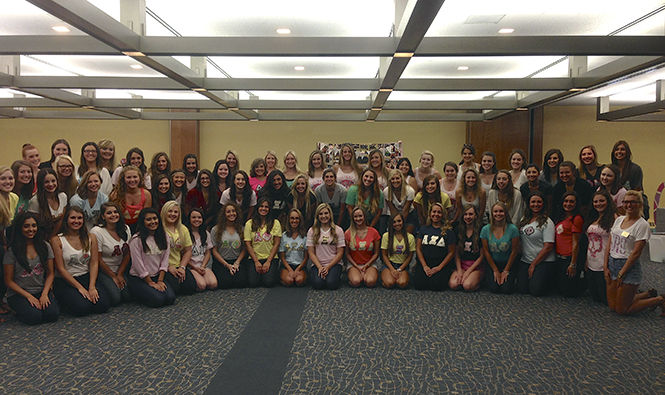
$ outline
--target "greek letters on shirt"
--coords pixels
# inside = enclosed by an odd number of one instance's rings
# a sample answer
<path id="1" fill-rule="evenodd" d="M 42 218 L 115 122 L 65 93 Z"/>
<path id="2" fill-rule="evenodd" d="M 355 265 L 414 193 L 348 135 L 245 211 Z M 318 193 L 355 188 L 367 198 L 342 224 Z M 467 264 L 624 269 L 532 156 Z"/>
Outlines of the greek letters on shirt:
<path id="1" fill-rule="evenodd" d="M 424 245 L 428 245 L 440 247 L 446 247 L 445 239 L 443 236 L 437 235 L 424 235 L 422 240 L 422 244 Z"/>
<path id="2" fill-rule="evenodd" d="M 394 253 L 395 255 L 400 254 L 405 254 L 405 246 L 400 244 L 401 245 L 394 245 Z"/>
<path id="3" fill-rule="evenodd" d="M 124 254 L 129 252 L 129 248 L 127 243 L 123 243 L 122 246 L 116 245 L 115 244 L 114 249 L 111 255 L 112 257 L 119 256 L 123 256 Z"/>
<path id="4" fill-rule="evenodd" d="M 588 242 L 589 240 L 588 250 L 590 257 L 595 258 L 603 249 L 603 242 L 601 234 L 596 232 L 588 232 Z"/>
<path id="5" fill-rule="evenodd" d="M 305 249 L 305 244 L 303 243 L 298 243 L 297 241 L 293 241 L 293 242 L 285 244 L 285 248 L 286 252 L 297 251 L 304 251 Z"/>
<path id="6" fill-rule="evenodd" d="M 253 240 L 254 242 L 269 241 L 272 239 L 272 235 L 271 234 L 266 232 L 262 233 L 257 232 L 254 234 L 254 238 Z"/>
<path id="7" fill-rule="evenodd" d="M 230 241 L 228 240 L 222 240 L 221 244 L 221 248 L 226 249 L 230 249 L 228 248 L 235 249 L 239 249 L 241 245 L 241 241 L 237 239 L 235 239 Z"/>
<path id="8" fill-rule="evenodd" d="M 26 271 L 28 270 L 23 269 L 19 276 L 19 277 L 24 278 L 29 277 L 34 275 L 37 276 L 41 275 L 45 272 L 42 265 L 40 261 L 34 268 L 33 268 L 31 272 Z"/>
<path id="9" fill-rule="evenodd" d="M 465 241 L 464 244 L 463 251 L 466 252 L 472 252 L 473 241 Z"/>

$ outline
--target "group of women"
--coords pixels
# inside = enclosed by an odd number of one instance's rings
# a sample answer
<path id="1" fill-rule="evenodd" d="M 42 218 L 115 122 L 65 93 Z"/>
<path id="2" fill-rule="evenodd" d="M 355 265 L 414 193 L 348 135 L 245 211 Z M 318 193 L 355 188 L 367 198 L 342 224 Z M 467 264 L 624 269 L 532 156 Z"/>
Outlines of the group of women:
<path id="1" fill-rule="evenodd" d="M 335 164 L 329 167 L 321 150 L 310 153 L 306 171 L 300 170 L 295 152 L 285 153 L 282 170 L 274 151 L 252 161 L 249 172 L 241 171 L 238 155 L 231 150 L 209 170 L 199 168 L 197 155 L 186 155 L 180 169 L 174 169 L 167 153 L 156 153 L 147 167 L 141 148 L 131 148 L 117 167 L 113 142 L 107 140 L 83 144 L 78 169 L 74 164 L 67 140 L 54 141 L 50 160 L 42 163 L 37 148 L 27 143 L 22 150 L 23 159 L 0 169 L 0 209 L 7 302 L 20 321 L 33 324 L 56 320 L 61 308 L 77 316 L 105 312 L 112 306 L 133 299 L 152 308 L 172 304 L 178 296 L 209 289 L 282 285 L 337 289 L 345 272 L 350 286 L 405 288 L 412 282 L 416 289 L 475 291 L 484 284 L 492 293 L 520 292 L 540 296 L 554 290 L 565 296 L 581 296 L 588 288 L 593 298 L 622 315 L 661 305 L 665 315 L 665 298 L 653 290 L 639 292 L 642 274 L 639 259 L 651 231 L 643 216 L 642 169 L 633 162 L 628 142 L 618 141 L 611 152 L 611 164 L 600 166 L 594 146 L 581 148 L 579 168 L 555 148 L 546 153 L 542 169 L 537 164 L 527 164 L 526 154 L 518 148 L 511 153 L 507 170 L 497 170 L 496 155 L 485 151 L 477 164 L 473 145 L 463 145 L 460 163 L 445 162 L 441 173 L 435 169 L 434 154 L 424 151 L 415 170 L 407 157 L 400 158 L 395 169 L 387 168 L 381 150 L 370 151 L 367 166 L 358 164 L 352 144 L 342 144 Z"/>

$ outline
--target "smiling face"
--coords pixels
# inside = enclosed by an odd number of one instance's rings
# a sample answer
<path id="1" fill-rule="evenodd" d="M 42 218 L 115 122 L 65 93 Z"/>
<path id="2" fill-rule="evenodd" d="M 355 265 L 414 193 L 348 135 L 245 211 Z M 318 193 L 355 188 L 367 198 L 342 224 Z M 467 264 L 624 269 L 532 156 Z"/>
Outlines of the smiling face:
<path id="1" fill-rule="evenodd" d="M 254 171 L 257 177 L 261 177 L 265 175 L 266 169 L 264 164 L 263 163 L 260 163 L 255 167 Z"/>
<path id="2" fill-rule="evenodd" d="M 292 230 L 297 230 L 301 222 L 300 216 L 299 214 L 295 212 L 291 212 L 288 219 L 289 225 Z"/>
<path id="3" fill-rule="evenodd" d="M 243 175 L 244 174 L 239 173 L 235 175 L 234 180 L 234 186 L 235 184 L 237 190 L 242 190 L 244 189 L 246 185 L 246 181 Z"/>
<path id="4" fill-rule="evenodd" d="M 430 212 L 430 219 L 432 224 L 440 224 L 441 221 L 443 217 L 443 212 L 442 207 L 437 204 L 435 204 L 431 207 Z"/>
<path id="5" fill-rule="evenodd" d="M 362 178 L 362 182 L 365 187 L 369 187 L 373 184 L 375 180 L 374 173 L 370 171 L 367 171 L 363 173 Z"/>
<path id="6" fill-rule="evenodd" d="M 296 191 L 301 194 L 305 192 L 307 184 L 307 182 L 303 177 L 299 177 L 296 181 L 295 188 Z"/>
<path id="7" fill-rule="evenodd" d="M 107 160 L 111 160 L 115 153 L 115 148 L 112 146 L 109 146 L 105 147 L 100 147 L 100 153 L 99 153 L 102 159 Z"/>
<path id="8" fill-rule="evenodd" d="M 53 148 L 52 153 L 54 158 L 64 154 L 69 155 L 69 150 L 66 144 L 62 143 L 57 143 Z"/>
<path id="9" fill-rule="evenodd" d="M 135 152 L 133 152 L 130 156 L 129 163 L 130 161 L 130 164 L 136 167 L 139 167 L 143 165 L 143 158 L 139 153 Z"/>
<path id="10" fill-rule="evenodd" d="M 591 148 L 587 147 L 582 150 L 580 154 L 580 158 L 582 163 L 587 166 L 593 164 L 595 161 L 595 156 Z"/>
<path id="11" fill-rule="evenodd" d="M 128 170 L 125 172 L 124 179 L 125 183 L 128 189 L 131 189 L 138 188 L 140 184 L 140 177 L 139 173 L 135 170 Z"/>
<path id="12" fill-rule="evenodd" d="M 120 215 L 116 207 L 112 206 L 108 206 L 103 213 L 103 217 L 104 221 L 108 224 L 117 224 L 120 218 Z"/>
<path id="13" fill-rule="evenodd" d="M 521 170 L 524 163 L 524 159 L 520 153 L 516 152 L 511 156 L 510 160 L 510 164 L 512 169 L 515 170 Z"/>
<path id="14" fill-rule="evenodd" d="M 36 149 L 32 149 L 25 151 L 23 159 L 30 163 L 34 168 L 38 167 L 41 161 L 39 151 L 35 148 Z"/>
<path id="15" fill-rule="evenodd" d="M 83 226 L 84 222 L 84 217 L 82 213 L 72 210 L 71 209 L 67 218 L 67 224 L 69 228 L 73 231 L 78 231 Z"/>
<path id="16" fill-rule="evenodd" d="M 627 216 L 632 217 L 639 216 L 642 209 L 642 200 L 638 197 L 631 195 L 626 194 L 623 200 L 623 206 L 626 212 Z"/>
<path id="17" fill-rule="evenodd" d="M 444 167 L 444 175 L 446 179 L 446 180 L 451 181 L 456 179 L 457 175 L 457 171 L 455 168 L 455 167 L 449 165 Z"/>
<path id="18" fill-rule="evenodd" d="M 544 204 L 543 200 L 540 196 L 536 195 L 533 195 L 529 200 L 529 207 L 534 214 L 537 214 L 541 212 Z"/>
<path id="19" fill-rule="evenodd" d="M 191 173 L 195 172 L 197 167 L 197 162 L 195 158 L 190 158 L 192 157 L 188 158 L 187 159 L 185 163 L 185 167 L 188 172 Z"/>
<path id="20" fill-rule="evenodd" d="M 565 212 L 571 212 L 575 209 L 577 200 L 575 196 L 573 195 L 569 195 L 564 198 L 562 205 Z"/>
<path id="21" fill-rule="evenodd" d="M 558 154 L 559 153 L 554 152 L 556 153 L 552 153 L 547 160 L 547 164 L 550 168 L 554 169 L 555 168 L 559 165 L 561 159 L 560 158 Z"/>
<path id="22" fill-rule="evenodd" d="M 402 173 L 405 177 L 406 177 L 411 169 L 408 162 L 404 161 L 403 161 L 399 164 L 398 168 Z"/>
<path id="23" fill-rule="evenodd" d="M 462 159 L 464 163 L 464 164 L 469 165 L 472 163 L 473 163 L 474 158 L 474 154 L 472 152 L 469 148 L 464 148 L 462 152 Z"/>
<path id="24" fill-rule="evenodd" d="M 331 187 L 335 185 L 336 181 L 336 176 L 334 172 L 329 171 L 325 173 L 323 177 L 324 184 L 329 187 Z"/>
<path id="25" fill-rule="evenodd" d="M 294 169 L 296 165 L 296 159 L 294 155 L 290 153 L 285 156 L 284 162 L 286 169 Z"/>
<path id="26" fill-rule="evenodd" d="M 200 183 L 203 188 L 208 188 L 211 184 L 211 180 L 209 175 L 205 173 L 201 173 L 200 177 L 199 178 Z"/>
<path id="27" fill-rule="evenodd" d="M 597 212 L 602 214 L 607 209 L 608 203 L 608 202 L 605 196 L 601 194 L 597 194 L 593 196 L 593 200 L 592 201 L 593 207 Z"/>
<path id="28" fill-rule="evenodd" d="M 484 155 L 481 160 L 481 165 L 485 172 L 487 172 L 491 171 L 495 163 L 493 157 L 489 155 Z"/>
<path id="29" fill-rule="evenodd" d="M 229 169 L 227 164 L 225 163 L 223 163 L 219 165 L 217 169 L 217 176 L 218 176 L 220 180 L 225 180 L 229 173 Z"/>
<path id="30" fill-rule="evenodd" d="M 225 159 L 230 169 L 231 168 L 236 168 L 237 164 L 237 159 L 235 155 L 233 153 L 229 152 L 226 157 Z"/>
<path id="31" fill-rule="evenodd" d="M 499 190 L 501 191 L 507 188 L 508 187 L 510 182 L 509 177 L 506 173 L 500 172 L 496 175 L 495 180 L 496 178 L 496 184 Z"/>
<path id="32" fill-rule="evenodd" d="M 438 183 L 435 179 L 430 179 L 424 186 L 424 190 L 429 194 L 433 194 L 436 191 Z"/>
<path id="33" fill-rule="evenodd" d="M 466 186 L 472 188 L 476 185 L 477 181 L 477 178 L 475 173 L 470 171 L 465 173 L 464 177 L 464 181 Z"/>
<path id="34" fill-rule="evenodd" d="M 257 211 L 260 216 L 265 217 L 269 214 L 270 208 L 270 204 L 268 201 L 264 201 L 258 206 Z"/>
<path id="35" fill-rule="evenodd" d="M 539 175 L 539 172 L 537 168 L 533 167 L 530 167 L 526 169 L 526 176 L 528 181 L 530 182 L 534 182 L 538 179 Z"/>
<path id="36" fill-rule="evenodd" d="M 171 225 L 175 225 L 180 217 L 180 209 L 178 205 L 173 205 L 168 209 L 166 213 L 165 220 L 166 224 Z"/>
<path id="37" fill-rule="evenodd" d="M 365 223 L 365 217 L 364 213 L 361 209 L 357 209 L 353 211 L 353 218 L 354 224 L 358 227 L 362 227 Z"/>
<path id="38" fill-rule="evenodd" d="M 401 215 L 397 215 L 393 218 L 392 222 L 392 226 L 395 232 L 399 232 L 401 231 L 403 227 L 404 221 Z"/>
<path id="39" fill-rule="evenodd" d="M 7 170 L 1 174 L 0 175 L 0 191 L 7 193 L 12 191 L 14 187 L 15 183 L 14 177 L 12 172 L 11 170 Z"/>
<path id="40" fill-rule="evenodd" d="M 18 169 L 17 174 L 17 181 L 21 184 L 27 184 L 31 182 L 33 178 L 33 174 L 32 169 L 30 166 L 21 165 Z"/>
<path id="41" fill-rule="evenodd" d="M 420 158 L 420 166 L 424 168 L 429 168 L 432 166 L 433 160 L 433 156 L 427 153 L 423 153 Z"/>
<path id="42" fill-rule="evenodd" d="M 157 230 L 159 226 L 159 217 L 154 213 L 147 213 L 144 219 L 144 224 L 146 228 L 147 229 L 151 232 L 153 232 Z"/>
<path id="43" fill-rule="evenodd" d="M 331 214 L 330 210 L 326 207 L 320 210 L 317 217 L 319 223 L 323 225 L 330 224 L 331 218 Z"/>
<path id="44" fill-rule="evenodd" d="M 613 184 L 615 180 L 616 176 L 610 168 L 606 167 L 601 171 L 600 180 L 600 182 L 603 186 L 607 187 L 611 187 Z"/>
<path id="45" fill-rule="evenodd" d="M 561 166 L 559 169 L 559 177 L 562 182 L 568 184 L 573 183 L 575 180 L 572 169 L 568 166 Z"/>
<path id="46" fill-rule="evenodd" d="M 235 207 L 233 206 L 227 205 L 224 210 L 225 220 L 230 223 L 236 222 L 235 221 L 237 217 L 237 212 Z"/>
<path id="47" fill-rule="evenodd" d="M 476 213 L 474 208 L 470 206 L 463 214 L 463 220 L 465 224 L 469 225 L 473 223 L 476 218 Z"/>
<path id="48" fill-rule="evenodd" d="M 494 221 L 499 223 L 505 220 L 506 215 L 503 207 L 499 205 L 494 205 L 492 208 L 492 216 Z"/>
<path id="49" fill-rule="evenodd" d="M 353 155 L 353 153 L 350 147 L 346 146 L 345 145 L 342 149 L 341 154 L 342 158 L 346 163 L 350 163 L 352 159 Z"/>
<path id="50" fill-rule="evenodd" d="M 57 178 L 52 174 L 47 174 L 44 178 L 44 190 L 48 193 L 54 193 L 57 189 L 58 185 Z"/>
<path id="51" fill-rule="evenodd" d="M 190 224 L 194 229 L 198 229 L 203 223 L 203 218 L 201 214 L 197 211 L 192 211 L 190 214 L 189 218 Z"/>
<path id="52" fill-rule="evenodd" d="M 27 218 L 23 223 L 21 227 L 21 232 L 23 236 L 27 239 L 33 239 L 35 236 L 38 230 L 38 225 L 34 218 Z"/>
<path id="53" fill-rule="evenodd" d="M 91 163 L 96 161 L 98 154 L 97 149 L 92 145 L 88 145 L 83 147 L 83 156 L 86 162 Z"/>
<path id="54" fill-rule="evenodd" d="M 170 188 L 170 182 L 168 178 L 161 178 L 157 187 L 158 191 L 162 194 L 166 194 L 169 190 Z"/>
<path id="55" fill-rule="evenodd" d="M 320 169 L 322 166 L 323 160 L 321 154 L 317 153 L 311 157 L 311 163 L 314 169 Z"/>
<path id="56" fill-rule="evenodd" d="M 619 160 L 620 161 L 626 159 L 627 154 L 627 150 L 625 145 L 621 144 L 619 144 L 615 149 L 613 153 L 615 159 Z"/>
<path id="57" fill-rule="evenodd" d="M 374 152 L 371 156 L 369 160 L 370 164 L 372 168 L 377 168 L 381 167 L 381 160 L 382 158 L 380 153 L 378 152 Z"/>
<path id="58" fill-rule="evenodd" d="M 96 174 L 93 174 L 89 176 L 86 186 L 87 190 L 93 195 L 96 195 L 99 190 L 101 186 L 101 181 L 100 177 Z"/>
<path id="59" fill-rule="evenodd" d="M 156 165 L 157 170 L 161 172 L 165 171 L 167 168 L 168 163 L 167 158 L 163 155 L 162 155 L 157 158 Z"/>
<path id="60" fill-rule="evenodd" d="M 397 189 L 401 188 L 403 178 L 402 177 L 401 173 L 394 173 L 390 178 L 390 183 L 393 188 L 397 190 Z"/>
<path id="61" fill-rule="evenodd" d="M 277 158 L 272 154 L 271 155 L 270 153 L 265 156 L 264 160 L 266 164 L 267 169 L 271 169 L 271 170 L 275 168 L 277 162 Z"/>
<path id="62" fill-rule="evenodd" d="M 182 188 L 185 183 L 185 174 L 181 172 L 177 172 L 173 173 L 172 178 L 173 184 L 175 188 Z"/>
<path id="63" fill-rule="evenodd" d="M 58 163 L 56 171 L 62 177 L 70 177 L 73 173 L 74 169 L 74 165 L 69 162 L 70 161 L 64 160 L 60 160 Z"/>
<path id="64" fill-rule="evenodd" d="M 281 189 L 284 184 L 284 181 L 282 177 L 278 174 L 273 177 L 273 185 L 274 189 L 278 190 Z"/>

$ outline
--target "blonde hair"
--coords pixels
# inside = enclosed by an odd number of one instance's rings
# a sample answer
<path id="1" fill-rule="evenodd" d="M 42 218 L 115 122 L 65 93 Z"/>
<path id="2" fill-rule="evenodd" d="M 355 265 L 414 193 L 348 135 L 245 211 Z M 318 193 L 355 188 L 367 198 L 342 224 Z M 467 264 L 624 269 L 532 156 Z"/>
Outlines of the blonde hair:
<path id="1" fill-rule="evenodd" d="M 431 168 L 434 168 L 435 159 L 434 155 L 431 151 L 427 150 L 425 150 L 421 153 L 420 158 L 421 160 L 422 158 L 422 156 L 425 155 L 429 155 L 431 158 L 432 159 L 431 164 Z"/>
<path id="2" fill-rule="evenodd" d="M 10 204 L 9 195 L 13 192 L 9 191 L 11 192 L 7 192 L 7 200 L 3 199 L 0 199 L 0 226 L 5 226 L 9 225 L 11 216 L 10 208 Z M 9 172 L 13 176 L 13 172 L 9 167 L 5 166 L 0 166 L 0 175 L 5 174 L 3 173 Z"/>
<path id="3" fill-rule="evenodd" d="M 406 199 L 406 183 L 404 179 L 404 176 L 401 171 L 397 169 L 390 170 L 388 181 L 388 194 L 387 201 L 392 201 L 394 194 L 394 189 L 390 180 L 396 175 L 400 176 L 401 181 L 400 192 L 401 199 Z"/>
<path id="4" fill-rule="evenodd" d="M 356 207 L 352 210 L 351 214 L 351 218 L 349 230 L 350 232 L 350 240 L 349 245 L 350 249 L 355 247 L 355 242 L 356 234 L 359 229 L 354 220 L 353 221 L 353 216 L 356 211 L 359 211 L 363 213 L 365 227 L 366 225 L 367 227 L 366 220 L 367 217 L 364 209 L 360 207 Z"/>
<path id="5" fill-rule="evenodd" d="M 111 140 L 105 139 L 98 141 L 98 146 L 100 149 L 103 148 L 113 148 L 114 152 L 108 163 L 104 164 L 105 160 L 104 159 L 100 157 L 101 163 L 102 161 L 102 166 L 107 168 L 112 173 L 116 166 L 115 157 L 115 148 L 116 148 L 114 144 Z M 100 154 L 101 156 L 101 151 Z"/>
<path id="6" fill-rule="evenodd" d="M 138 187 L 139 189 L 143 188 L 143 175 L 141 171 L 138 167 L 131 165 L 126 165 L 122 170 L 119 176 L 118 182 L 111 193 L 112 198 L 109 199 L 114 202 L 120 207 L 124 209 L 125 207 L 125 196 L 127 191 L 126 189 L 125 176 L 127 172 L 132 171 L 136 171 L 139 177 L 139 183 Z"/>
<path id="7" fill-rule="evenodd" d="M 275 159 L 275 164 L 274 169 L 279 169 L 279 163 L 278 158 L 276 152 L 272 150 L 268 150 L 266 153 L 266 155 L 264 157 L 264 161 L 266 161 L 266 158 L 270 155 L 274 157 Z M 266 170 L 267 168 L 267 162 L 266 164 Z M 265 172 L 268 173 L 268 171 Z"/>
<path id="8" fill-rule="evenodd" d="M 294 159 L 295 163 L 295 169 L 297 173 L 303 173 L 298 166 L 298 160 L 296 155 L 294 151 L 293 150 L 289 150 L 284 154 L 284 158 L 283 161 L 285 168 L 283 169 L 288 170 L 287 166 L 286 165 L 286 160 L 287 156 L 292 155 Z"/>
<path id="9" fill-rule="evenodd" d="M 338 162 L 340 166 L 346 165 L 350 165 L 359 176 L 362 170 L 359 165 L 355 154 L 355 150 L 350 143 L 345 143 L 340 146 L 340 149 L 338 155 Z M 350 148 L 352 156 L 350 162 L 351 163 L 346 163 L 343 157 L 343 152 L 344 148 Z"/>
<path id="10" fill-rule="evenodd" d="M 301 213 L 308 218 L 310 218 L 311 212 L 310 201 L 310 197 L 314 195 L 309 185 L 308 178 L 304 174 L 300 174 L 295 178 L 291 188 L 291 195 L 293 196 L 292 207 L 299 208 L 298 202 L 299 192 L 297 192 L 296 187 L 299 179 L 303 179 L 305 183 L 305 190 L 303 193 L 303 210 L 301 210 Z"/>
<path id="11" fill-rule="evenodd" d="M 167 223 L 166 218 L 169 210 L 174 207 L 178 207 L 179 214 L 176 221 L 174 225 L 176 230 L 181 238 L 184 237 L 181 233 L 180 229 L 182 224 L 181 217 L 182 211 L 179 204 L 174 200 L 170 200 L 165 203 L 162 208 L 160 214 L 162 223 L 166 228 Z"/>
<path id="12" fill-rule="evenodd" d="M 638 206 L 642 209 L 638 210 L 640 218 L 641 217 L 643 217 L 643 209 L 642 211 L 643 205 L 643 199 L 641 193 L 635 190 L 629 190 L 625 192 L 624 199 L 625 201 L 625 197 L 632 196 L 636 198 L 638 202 Z M 2 173 L 1 171 L 0 174 Z"/>
<path id="13" fill-rule="evenodd" d="M 56 177 L 58 181 L 58 186 L 59 190 L 66 193 L 68 199 L 75 194 L 77 189 L 78 183 L 75 176 L 75 167 L 74 163 L 72 159 L 69 155 L 64 154 L 56 157 L 53 163 L 54 170 L 56 171 Z M 58 167 L 62 161 L 68 161 L 72 168 L 72 174 L 66 179 L 62 177 L 59 172 Z"/>
<path id="14" fill-rule="evenodd" d="M 319 244 L 321 225 L 318 218 L 320 212 L 325 209 L 329 210 L 330 216 L 330 224 L 332 236 L 332 244 L 337 245 L 338 243 L 338 236 L 336 230 L 336 226 L 334 222 L 333 216 L 333 212 L 330 206 L 326 203 L 322 203 L 317 206 L 315 213 L 314 223 L 311 228 L 313 232 L 313 239 L 316 244 Z"/>
<path id="15" fill-rule="evenodd" d="M 434 207 L 436 206 L 440 208 L 442 212 L 441 227 L 441 236 L 444 236 L 445 234 L 451 227 L 446 215 L 446 211 L 442 204 L 438 202 L 435 202 L 430 205 L 428 212 L 428 216 L 426 221 L 426 225 L 430 226 L 432 225 L 431 218 L 431 213 Z"/>

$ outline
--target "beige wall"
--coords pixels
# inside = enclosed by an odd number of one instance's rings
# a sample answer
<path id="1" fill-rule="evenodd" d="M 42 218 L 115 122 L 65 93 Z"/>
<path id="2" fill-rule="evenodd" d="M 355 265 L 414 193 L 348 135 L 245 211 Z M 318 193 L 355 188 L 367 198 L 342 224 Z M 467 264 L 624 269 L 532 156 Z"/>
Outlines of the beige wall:
<path id="1" fill-rule="evenodd" d="M 0 121 L 0 165 L 10 165 L 15 159 L 21 159 L 21 148 L 23 144 L 28 142 L 36 146 L 39 150 L 43 161 L 47 161 L 51 157 L 50 148 L 53 141 L 60 138 L 65 138 L 70 144 L 74 161 L 78 164 L 81 153 L 80 149 L 83 143 L 90 141 L 97 142 L 102 139 L 111 139 L 116 146 L 116 162 L 123 158 L 129 149 L 135 146 L 140 147 L 144 152 L 148 166 L 153 153 L 163 151 L 170 152 L 170 130 L 168 121 L 135 121 L 113 120 L 64 120 L 6 119 Z"/>
<path id="2" fill-rule="evenodd" d="M 465 142 L 466 126 L 465 122 L 395 122 L 389 123 L 377 122 L 373 123 L 363 122 L 216 122 L 202 121 L 200 125 L 200 146 L 201 162 L 204 167 L 212 167 L 217 159 L 223 158 L 228 149 L 235 149 L 240 157 L 241 168 L 247 170 L 252 160 L 263 156 L 268 149 L 277 152 L 281 164 L 285 151 L 292 150 L 296 152 L 301 169 L 306 168 L 308 156 L 316 147 L 317 142 L 341 143 L 345 142 L 362 143 L 378 143 L 402 141 L 405 154 L 411 159 L 414 166 L 422 150 L 431 150 L 436 157 L 435 166 L 440 170 L 445 160 L 459 160 L 461 146 Z"/>
<path id="3" fill-rule="evenodd" d="M 611 150 L 615 142 L 619 140 L 626 140 L 631 147 L 633 161 L 642 167 L 644 175 L 644 186 L 651 206 L 657 188 L 660 183 L 665 181 L 665 175 L 662 171 L 662 167 L 665 162 L 663 158 L 665 151 L 665 131 L 662 123 L 654 122 L 596 122 L 595 106 L 549 106 L 545 108 L 544 121 L 543 152 L 550 148 L 556 147 L 562 149 L 565 159 L 573 161 L 579 167 L 579 151 L 582 146 L 590 144 L 596 145 L 600 163 L 609 163 Z"/>

